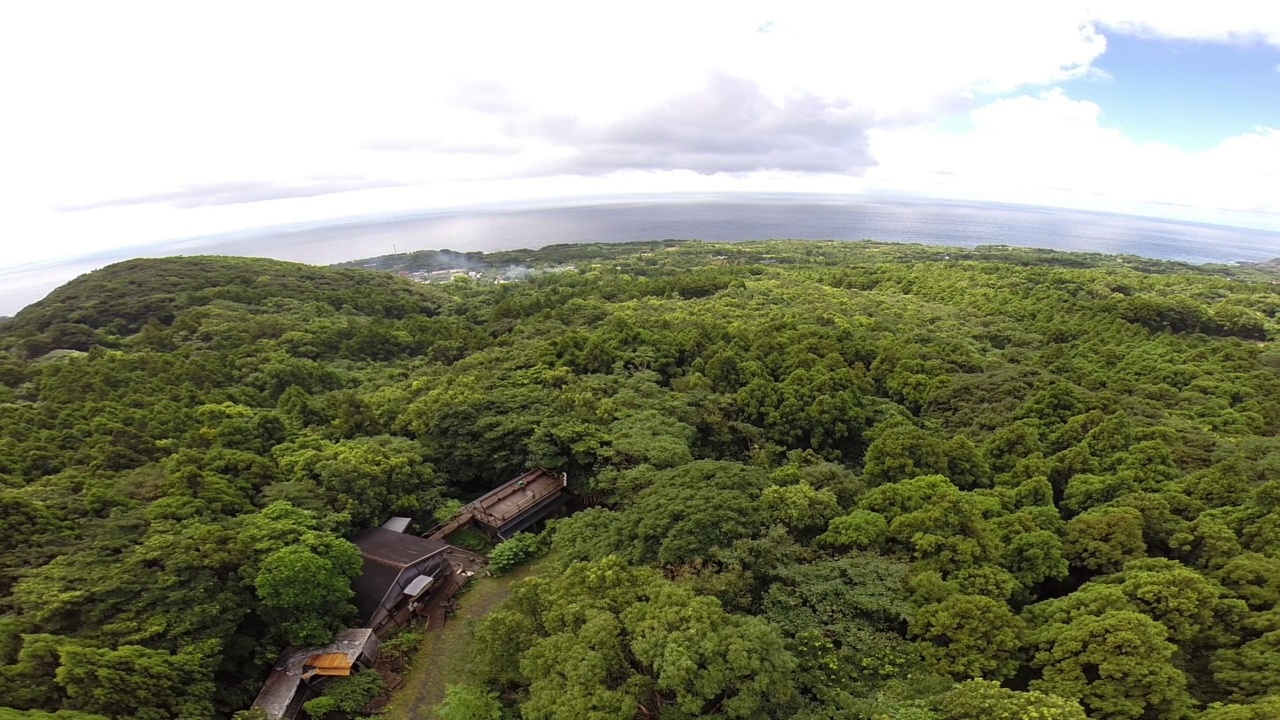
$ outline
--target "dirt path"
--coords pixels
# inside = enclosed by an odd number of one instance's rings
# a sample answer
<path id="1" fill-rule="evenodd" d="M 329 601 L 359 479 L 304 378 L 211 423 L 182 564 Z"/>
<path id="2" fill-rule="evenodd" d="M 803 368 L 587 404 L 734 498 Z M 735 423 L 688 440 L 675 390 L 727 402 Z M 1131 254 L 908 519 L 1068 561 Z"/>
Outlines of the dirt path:
<path id="1" fill-rule="evenodd" d="M 471 581 L 472 587 L 459 598 L 457 613 L 445 622 L 440 622 L 440 616 L 433 612 L 431 623 L 413 663 L 413 668 L 402 687 L 395 693 L 385 713 L 386 720 L 436 720 L 434 709 L 443 699 L 447 684 L 465 681 L 472 654 L 471 650 L 474 628 L 509 595 L 512 585 L 534 573 L 545 561 L 537 561 L 498 578 L 478 576 Z"/>

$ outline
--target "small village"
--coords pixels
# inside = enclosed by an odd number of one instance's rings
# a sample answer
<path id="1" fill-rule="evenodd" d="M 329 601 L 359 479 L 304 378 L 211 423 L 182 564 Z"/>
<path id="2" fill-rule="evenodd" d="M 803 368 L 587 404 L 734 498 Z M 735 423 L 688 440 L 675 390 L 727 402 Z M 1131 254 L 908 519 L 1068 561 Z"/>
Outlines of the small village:
<path id="1" fill-rule="evenodd" d="M 497 542 L 530 528 L 563 507 L 569 501 L 568 476 L 537 468 L 510 480 L 464 506 L 453 518 L 421 536 L 409 533 L 412 517 L 392 517 L 379 527 L 364 529 L 349 539 L 358 547 L 363 562 L 360 576 L 353 582 L 354 602 L 359 612 L 359 626 L 341 630 L 331 644 L 321 647 L 285 648 L 251 707 L 272 720 L 292 720 L 306 717 L 302 704 L 318 695 L 327 681 L 369 669 L 379 672 L 391 691 L 403 682 L 390 662 L 380 656 L 379 643 L 394 632 L 419 623 L 429 628 L 445 622 L 460 589 L 488 564 L 485 556 L 448 543 L 450 536 L 466 528 L 474 528 Z M 375 700 L 365 711 L 378 712 L 386 697 Z"/>

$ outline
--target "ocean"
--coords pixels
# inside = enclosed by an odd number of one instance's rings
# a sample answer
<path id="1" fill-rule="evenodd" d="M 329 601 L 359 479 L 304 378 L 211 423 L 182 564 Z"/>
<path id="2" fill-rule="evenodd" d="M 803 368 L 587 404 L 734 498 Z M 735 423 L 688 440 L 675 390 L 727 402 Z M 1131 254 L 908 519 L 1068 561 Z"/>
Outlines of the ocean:
<path id="1" fill-rule="evenodd" d="M 869 200 L 824 196 L 733 196 L 677 200 L 665 199 L 545 208 L 469 210 L 355 219 L 341 222 L 246 231 L 232 235 L 184 240 L 99 254 L 92 257 L 0 270 L 0 315 L 10 314 L 81 273 L 128 258 L 202 254 L 246 255 L 321 264 L 423 249 L 482 251 L 537 247 L 560 243 L 679 239 L 718 241 L 777 239 L 879 240 L 969 247 L 993 244 L 1134 255 L 1200 264 L 1266 260 L 1280 257 L 1280 233 L 1122 215 L 1009 205 L 937 201 Z"/>

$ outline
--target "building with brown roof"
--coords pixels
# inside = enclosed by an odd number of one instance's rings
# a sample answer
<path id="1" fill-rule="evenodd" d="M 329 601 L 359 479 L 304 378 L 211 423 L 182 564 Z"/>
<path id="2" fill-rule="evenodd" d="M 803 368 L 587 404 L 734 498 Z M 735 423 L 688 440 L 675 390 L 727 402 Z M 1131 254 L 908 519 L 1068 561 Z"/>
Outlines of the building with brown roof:
<path id="1" fill-rule="evenodd" d="M 443 540 L 451 534 L 467 526 L 476 526 L 492 539 L 505 540 L 537 523 L 563 506 L 569 499 L 567 474 L 556 474 L 541 468 L 536 468 L 500 485 L 467 505 L 450 521 L 434 529 L 429 536 L 432 540 Z"/>
<path id="2" fill-rule="evenodd" d="M 355 593 L 354 602 L 360 613 L 361 623 L 381 636 L 391 629 L 405 625 L 436 587 L 444 587 L 454 569 L 444 553 L 449 546 L 442 542 L 379 527 L 359 532 L 350 539 L 359 548 L 363 561 L 362 574 L 351 584 Z"/>

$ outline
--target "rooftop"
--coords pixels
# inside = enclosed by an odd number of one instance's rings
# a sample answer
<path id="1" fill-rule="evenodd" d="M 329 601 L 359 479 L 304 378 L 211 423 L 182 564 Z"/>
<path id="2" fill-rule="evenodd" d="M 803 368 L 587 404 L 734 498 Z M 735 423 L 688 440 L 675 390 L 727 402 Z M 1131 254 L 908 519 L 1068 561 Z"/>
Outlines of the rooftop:
<path id="1" fill-rule="evenodd" d="M 351 583 L 355 594 L 353 600 L 365 622 L 370 621 L 390 589 L 395 583 L 404 569 L 425 558 L 443 551 L 449 547 L 446 543 L 379 527 L 367 529 L 354 535 L 351 540 L 360 550 L 363 562 L 361 574 Z"/>
<path id="2" fill-rule="evenodd" d="M 403 569 L 424 558 L 444 550 L 449 546 L 444 543 L 380 527 L 363 530 L 352 537 L 350 541 L 358 546 L 363 557 L 369 560 Z"/>
<path id="3" fill-rule="evenodd" d="M 549 496 L 560 492 L 564 487 L 564 480 L 542 469 L 534 469 L 504 484 L 473 502 L 482 513 L 498 524 L 505 523 L 539 501 Z"/>
<path id="4" fill-rule="evenodd" d="M 253 704 L 253 708 L 262 710 L 273 720 L 284 716 L 297 694 L 303 691 L 303 681 L 315 675 L 346 675 L 363 654 L 371 658 L 377 654 L 378 641 L 371 628 L 349 628 L 338 632 L 333 642 L 326 646 L 296 649 L 286 649 L 274 667 Z"/>
<path id="5" fill-rule="evenodd" d="M 395 532 L 404 533 L 408 528 L 412 519 L 408 517 L 397 516 L 391 518 L 384 523 L 381 527 Z"/>

